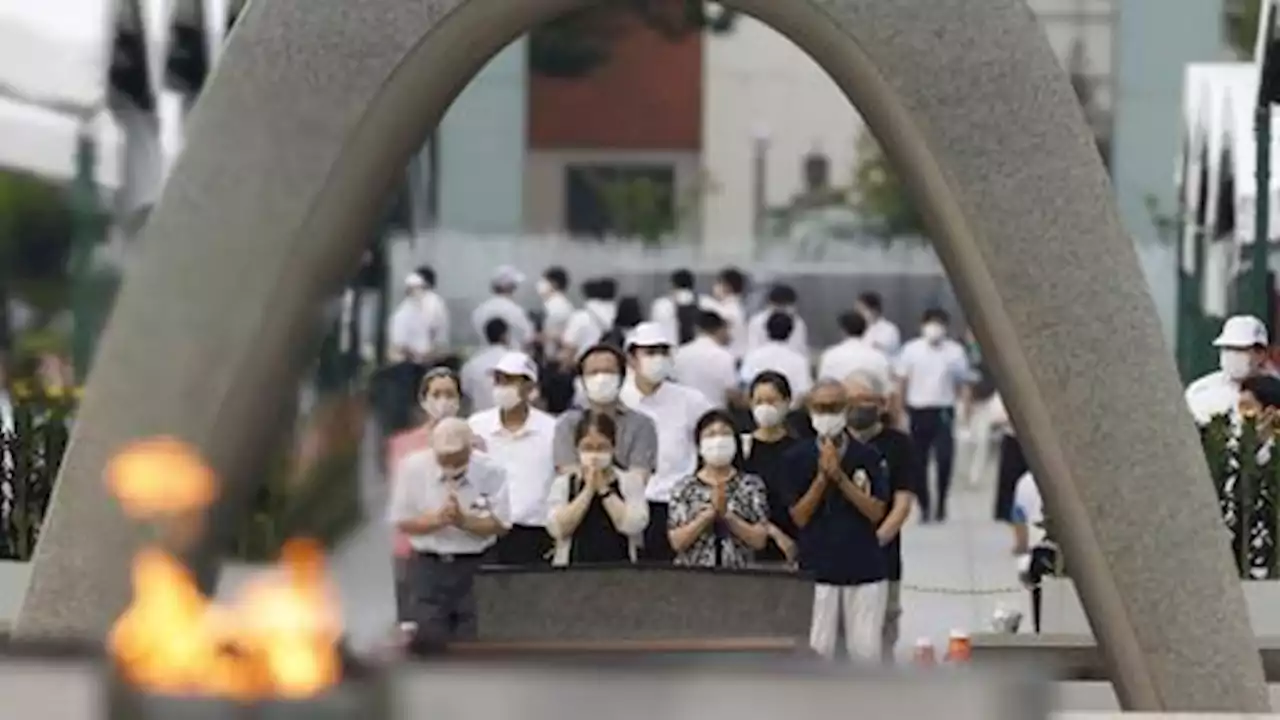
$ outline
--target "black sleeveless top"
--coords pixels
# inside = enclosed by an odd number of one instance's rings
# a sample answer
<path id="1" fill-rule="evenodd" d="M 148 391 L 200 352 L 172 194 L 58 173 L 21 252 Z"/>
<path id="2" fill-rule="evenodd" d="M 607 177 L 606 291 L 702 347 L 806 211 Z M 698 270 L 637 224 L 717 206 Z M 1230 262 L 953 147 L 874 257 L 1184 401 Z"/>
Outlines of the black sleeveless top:
<path id="1" fill-rule="evenodd" d="M 611 563 L 625 563 L 630 561 L 629 539 L 618 532 L 603 503 L 604 498 L 597 494 L 592 497 L 590 505 L 573 535 L 569 558 L 570 564 Z M 574 498 L 582 489 L 584 481 L 576 474 L 570 477 L 570 499 Z M 615 479 L 613 486 L 617 490 L 618 484 Z"/>

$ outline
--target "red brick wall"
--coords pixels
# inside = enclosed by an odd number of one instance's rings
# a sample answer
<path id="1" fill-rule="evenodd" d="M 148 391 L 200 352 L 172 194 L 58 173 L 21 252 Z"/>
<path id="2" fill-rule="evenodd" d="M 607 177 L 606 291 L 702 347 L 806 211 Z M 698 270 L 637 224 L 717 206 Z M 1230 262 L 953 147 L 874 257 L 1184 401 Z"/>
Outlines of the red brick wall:
<path id="1" fill-rule="evenodd" d="M 529 89 L 528 142 L 530 149 L 700 150 L 703 88 L 702 53 L 702 33 L 693 32 L 673 43 L 637 21 L 625 20 L 611 53 L 609 62 L 595 69 L 589 76 L 578 79 L 547 78 L 531 72 Z"/>

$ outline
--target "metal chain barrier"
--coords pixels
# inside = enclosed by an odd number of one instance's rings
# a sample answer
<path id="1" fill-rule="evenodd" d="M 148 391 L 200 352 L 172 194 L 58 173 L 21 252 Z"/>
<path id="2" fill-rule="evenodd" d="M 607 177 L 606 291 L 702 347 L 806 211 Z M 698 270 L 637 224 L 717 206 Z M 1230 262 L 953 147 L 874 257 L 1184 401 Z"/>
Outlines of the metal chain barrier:
<path id="1" fill-rule="evenodd" d="M 1020 585 L 988 588 L 979 588 L 969 589 L 953 587 L 924 585 L 904 582 L 900 585 L 903 591 L 924 594 L 949 595 L 956 596 L 986 596 L 1007 595 L 1030 592 L 1027 588 Z"/>

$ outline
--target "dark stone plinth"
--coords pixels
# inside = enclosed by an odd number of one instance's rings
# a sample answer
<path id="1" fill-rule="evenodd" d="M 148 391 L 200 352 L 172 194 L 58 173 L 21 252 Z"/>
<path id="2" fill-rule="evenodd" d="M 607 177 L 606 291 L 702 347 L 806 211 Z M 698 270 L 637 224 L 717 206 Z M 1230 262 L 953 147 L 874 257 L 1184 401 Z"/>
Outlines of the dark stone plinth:
<path id="1" fill-rule="evenodd" d="M 812 584 L 789 573 L 765 571 L 710 571 L 690 569 L 628 566 L 616 567 L 484 571 L 476 580 L 480 639 L 484 641 L 510 641 L 657 640 L 725 638 L 802 638 L 807 636 L 812 605 Z"/>

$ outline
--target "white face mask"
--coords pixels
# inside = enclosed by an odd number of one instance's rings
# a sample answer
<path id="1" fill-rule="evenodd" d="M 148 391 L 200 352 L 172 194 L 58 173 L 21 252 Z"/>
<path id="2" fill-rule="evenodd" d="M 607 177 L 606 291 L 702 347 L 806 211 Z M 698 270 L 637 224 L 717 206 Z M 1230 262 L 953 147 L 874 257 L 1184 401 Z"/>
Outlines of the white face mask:
<path id="1" fill-rule="evenodd" d="M 1253 370 L 1252 358 L 1248 351 L 1225 349 L 1220 351 L 1220 369 L 1231 380 L 1239 381 L 1249 377 Z"/>
<path id="2" fill-rule="evenodd" d="M 597 373 L 583 377 L 583 388 L 588 400 L 597 404 L 608 404 L 613 402 L 617 399 L 620 388 L 620 376 L 612 373 Z"/>
<path id="3" fill-rule="evenodd" d="M 611 466 L 613 458 L 611 452 L 587 452 L 585 451 L 580 453 L 580 462 L 583 468 L 598 470 L 606 469 Z"/>
<path id="4" fill-rule="evenodd" d="M 692 304 L 696 299 L 695 295 L 692 290 L 683 289 L 679 289 L 672 292 L 672 297 L 675 303 L 682 305 Z"/>
<path id="5" fill-rule="evenodd" d="M 922 337 L 930 342 L 938 342 L 946 336 L 946 327 L 940 324 L 931 322 L 922 326 Z"/>
<path id="6" fill-rule="evenodd" d="M 736 444 L 734 438 L 730 436 L 711 436 L 700 439 L 699 452 L 703 460 L 708 466 L 721 467 L 728 465 L 732 462 L 736 454 Z"/>
<path id="7" fill-rule="evenodd" d="M 512 385 L 498 385 L 494 387 L 492 395 L 496 405 L 503 410 L 510 410 L 520 405 L 523 400 L 519 387 Z"/>
<path id="8" fill-rule="evenodd" d="M 421 406 L 430 418 L 434 420 L 456 417 L 460 410 L 460 404 L 459 400 L 449 397 L 427 397 L 421 402 Z"/>
<path id="9" fill-rule="evenodd" d="M 784 416 L 783 409 L 776 405 L 767 403 L 764 403 L 753 406 L 752 411 L 753 418 L 758 426 L 769 428 L 775 427 L 780 424 Z"/>
<path id="10" fill-rule="evenodd" d="M 818 435 L 825 438 L 836 436 L 845 429 L 847 420 L 845 413 L 820 413 L 811 415 L 811 425 Z"/>
<path id="11" fill-rule="evenodd" d="M 637 371 L 647 382 L 657 383 L 667 379 L 670 372 L 670 358 L 665 356 L 647 355 L 638 359 Z"/>
<path id="12" fill-rule="evenodd" d="M 539 278 L 536 284 L 536 291 L 540 297 L 546 298 L 554 293 L 554 288 L 549 281 L 544 278 Z"/>

